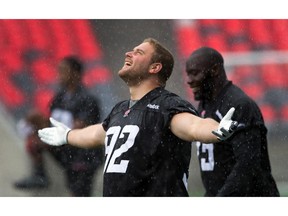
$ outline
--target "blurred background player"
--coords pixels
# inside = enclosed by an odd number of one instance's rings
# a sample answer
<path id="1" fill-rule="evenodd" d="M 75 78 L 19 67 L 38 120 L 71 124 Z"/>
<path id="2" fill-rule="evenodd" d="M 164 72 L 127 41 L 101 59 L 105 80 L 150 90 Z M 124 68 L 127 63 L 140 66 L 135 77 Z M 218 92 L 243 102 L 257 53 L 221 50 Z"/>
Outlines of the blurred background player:
<path id="1" fill-rule="evenodd" d="M 230 108 L 235 106 L 235 112 L 232 119 L 239 122 L 237 130 L 231 138 L 225 141 L 217 143 L 197 143 L 198 151 L 197 151 L 203 185 L 206 191 L 204 196 L 279 196 L 279 193 L 273 177 L 272 178 L 267 142 L 267 130 L 261 113 L 258 105 L 239 88 L 227 79 L 226 73 L 224 67 L 224 61 L 222 55 L 214 49 L 207 47 L 203 47 L 194 51 L 190 56 L 186 62 L 186 70 L 188 77 L 188 83 L 194 94 L 195 101 L 199 101 L 198 111 L 201 116 L 205 118 L 212 118 L 219 122 Z"/>
<path id="2" fill-rule="evenodd" d="M 49 182 L 44 168 L 43 154 L 43 150 L 48 150 L 65 170 L 67 186 L 71 192 L 71 196 L 91 196 L 94 176 L 95 173 L 102 163 L 104 158 L 104 151 L 103 147 L 97 147 L 93 149 L 82 149 L 68 145 L 59 147 L 52 147 L 43 144 L 37 135 L 36 131 L 49 123 L 49 119 L 44 117 L 41 113 L 34 111 L 27 115 L 25 121 L 27 128 L 31 128 L 27 132 L 26 147 L 28 153 L 31 157 L 33 165 L 33 172 L 31 176 L 15 183 L 16 188 L 22 189 L 45 188 L 49 186 Z M 89 93 L 87 89 L 82 84 L 83 66 L 82 62 L 76 57 L 72 56 L 68 56 L 61 60 L 58 66 L 59 76 L 59 90 L 52 100 L 50 106 L 50 115 L 59 121 L 73 128 L 81 128 L 100 122 L 100 113 L 97 99 Z"/>

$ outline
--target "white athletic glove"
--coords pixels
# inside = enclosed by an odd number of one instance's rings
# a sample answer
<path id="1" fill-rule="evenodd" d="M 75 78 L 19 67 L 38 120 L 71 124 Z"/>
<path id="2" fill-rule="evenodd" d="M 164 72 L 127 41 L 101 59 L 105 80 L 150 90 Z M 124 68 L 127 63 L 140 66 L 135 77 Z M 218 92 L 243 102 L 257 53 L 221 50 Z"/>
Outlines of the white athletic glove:
<path id="1" fill-rule="evenodd" d="M 232 121 L 231 118 L 232 117 L 235 110 L 235 109 L 236 108 L 232 107 L 223 118 L 220 122 L 219 126 L 218 127 L 217 131 L 212 131 L 213 134 L 216 135 L 218 140 L 223 141 L 227 139 L 231 136 L 232 136 L 236 129 L 238 125 L 237 121 Z"/>
<path id="2" fill-rule="evenodd" d="M 56 146 L 60 146 L 66 144 L 67 144 L 67 135 L 70 130 L 72 130 L 62 123 L 57 121 L 51 117 L 50 116 L 50 120 L 51 124 L 55 127 L 50 127 L 38 130 L 38 135 L 41 140 L 46 143 L 50 145 Z"/>

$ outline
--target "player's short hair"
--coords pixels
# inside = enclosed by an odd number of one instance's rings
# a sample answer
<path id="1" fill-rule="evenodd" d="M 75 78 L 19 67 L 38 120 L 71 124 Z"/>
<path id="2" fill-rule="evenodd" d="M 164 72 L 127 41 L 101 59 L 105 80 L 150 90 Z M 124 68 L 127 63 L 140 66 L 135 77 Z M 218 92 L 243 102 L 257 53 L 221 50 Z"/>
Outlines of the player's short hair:
<path id="1" fill-rule="evenodd" d="M 83 64 L 79 57 L 75 56 L 74 56 L 70 55 L 72 56 L 67 56 L 62 59 L 62 61 L 66 62 L 70 67 L 72 70 L 72 72 L 76 72 L 77 73 L 81 76 L 83 73 Z"/>
<path id="2" fill-rule="evenodd" d="M 174 65 L 174 60 L 173 56 L 169 50 L 160 43 L 160 42 L 153 38 L 147 38 L 142 42 L 147 42 L 151 44 L 154 47 L 155 51 L 151 59 L 152 63 L 158 63 L 158 62 L 162 64 L 162 68 L 160 72 L 158 73 L 160 82 L 164 85 L 165 85 L 167 80 L 168 80 L 172 73 Z"/>

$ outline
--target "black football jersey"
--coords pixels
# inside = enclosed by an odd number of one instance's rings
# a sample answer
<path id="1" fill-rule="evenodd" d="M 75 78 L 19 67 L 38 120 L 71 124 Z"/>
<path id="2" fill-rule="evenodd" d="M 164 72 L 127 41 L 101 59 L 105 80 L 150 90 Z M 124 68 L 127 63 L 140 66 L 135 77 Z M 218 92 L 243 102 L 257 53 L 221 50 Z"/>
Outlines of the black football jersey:
<path id="1" fill-rule="evenodd" d="M 117 104 L 102 124 L 106 132 L 106 138 L 105 142 L 106 148 L 106 156 L 104 168 L 104 181 L 103 196 L 188 196 L 187 187 L 188 170 L 191 156 L 191 143 L 181 140 L 172 133 L 170 129 L 170 122 L 174 114 L 187 112 L 197 115 L 196 111 L 192 105 L 178 96 L 160 87 L 153 90 L 147 94 L 133 106 L 129 110 L 129 101 L 124 101 Z"/>
<path id="2" fill-rule="evenodd" d="M 52 116 L 68 126 L 68 127 L 73 128 L 73 119 L 79 119 L 83 121 L 88 125 L 99 123 L 100 119 L 100 113 L 99 109 L 98 100 L 88 92 L 88 90 L 83 86 L 78 86 L 77 90 L 75 91 L 73 95 L 68 94 L 64 89 L 60 90 L 51 101 L 50 110 Z"/>
<path id="3" fill-rule="evenodd" d="M 94 124 L 99 123 L 100 119 L 100 114 L 98 102 L 97 98 L 91 95 L 88 91 L 84 86 L 78 86 L 77 90 L 75 91 L 73 95 L 68 94 L 64 89 L 61 89 L 55 96 L 52 100 L 50 106 L 51 117 L 63 123 L 69 127 L 69 128 L 73 128 L 74 123 L 74 119 L 79 119 L 85 122 L 86 125 L 90 125 Z M 76 163 L 80 163 L 84 165 L 89 169 L 93 169 L 99 166 L 99 163 L 102 163 L 104 156 L 104 148 L 101 147 L 93 149 L 85 149 L 76 147 L 69 145 L 64 145 L 59 148 L 58 151 L 62 150 L 61 151 L 61 155 L 59 159 L 65 167 L 69 169 Z"/>
<path id="4" fill-rule="evenodd" d="M 250 98 L 239 88 L 230 81 L 220 93 L 215 101 L 205 101 L 199 103 L 198 112 L 203 117 L 210 117 L 219 122 L 232 106 L 236 108 L 232 119 L 238 121 L 239 125 L 237 130 L 232 137 L 226 141 L 217 143 L 197 143 L 198 149 L 197 153 L 198 155 L 202 180 L 206 191 L 206 196 L 280 196 L 274 180 L 271 174 L 271 168 L 268 154 L 267 137 L 267 132 L 262 115 L 259 108 L 254 101 Z"/>

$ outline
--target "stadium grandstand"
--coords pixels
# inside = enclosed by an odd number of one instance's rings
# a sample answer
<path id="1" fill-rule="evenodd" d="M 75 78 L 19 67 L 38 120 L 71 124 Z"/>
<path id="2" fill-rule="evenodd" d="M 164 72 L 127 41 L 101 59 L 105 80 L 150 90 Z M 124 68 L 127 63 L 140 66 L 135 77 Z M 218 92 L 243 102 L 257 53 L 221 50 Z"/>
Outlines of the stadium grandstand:
<path id="1" fill-rule="evenodd" d="M 17 123 L 29 109 L 36 108 L 48 115 L 48 104 L 55 90 L 56 84 L 56 64 L 63 57 L 67 55 L 78 55 L 85 63 L 85 71 L 84 81 L 94 95 L 99 97 L 102 107 L 103 118 L 117 101 L 127 95 L 117 76 L 117 70 L 123 65 L 124 53 L 147 37 L 153 37 L 166 44 L 175 55 L 176 61 L 174 73 L 167 87 L 194 103 L 191 91 L 186 83 L 186 75 L 184 69 L 184 62 L 192 51 L 202 46 L 210 46 L 220 51 L 224 56 L 226 69 L 230 78 L 258 103 L 262 111 L 269 130 L 269 148 L 272 167 L 272 171 L 278 184 L 282 196 L 288 196 L 287 153 L 288 101 L 288 40 L 286 36 L 288 32 L 288 20 L 236 20 L 212 19 L 190 20 L 79 20 L 75 19 L 57 20 L 52 19 L 42 20 L 0 20 L 0 33 L 2 37 L 0 44 L 0 86 L 0 118 L 1 122 L 0 133 L 3 138 L 0 145 L 2 149 L 0 157 L 11 161 L 0 166 L 0 183 L 5 189 L 0 190 L 0 196 L 66 196 L 67 192 L 62 189 L 63 183 L 54 183 L 53 192 L 19 192 L 12 188 L 12 182 L 28 170 L 28 163 L 20 138 L 15 132 Z M 203 191 L 200 179 L 196 154 L 194 148 L 192 156 L 189 185 L 191 196 L 201 196 Z M 49 166 L 55 168 L 54 179 L 62 175 L 52 161 Z M 12 157 L 8 156 L 14 152 L 18 156 Z M 94 196 L 100 196 L 100 192 L 96 191 Z M 17 170 L 16 174 L 9 169 Z"/>
<path id="2" fill-rule="evenodd" d="M 287 116 L 288 100 L 288 40 L 284 38 L 288 31 L 288 20 L 235 20 L 205 19 L 203 20 L 177 20 L 175 23 L 175 32 L 177 39 L 177 46 L 180 61 L 184 61 L 194 49 L 204 46 L 210 46 L 221 52 L 224 56 L 226 69 L 230 78 L 238 85 L 249 95 L 258 102 L 263 113 L 265 121 L 272 130 L 276 124 L 280 124 L 286 127 L 288 122 Z M 187 84 L 186 92 L 188 96 L 192 100 L 191 93 Z"/>
<path id="3" fill-rule="evenodd" d="M 103 64 L 103 55 L 96 37 L 90 25 L 89 21 L 85 20 L 0 20 L 0 31 L 2 38 L 0 48 L 1 55 L 0 59 L 2 76 L 1 81 L 0 97 L 2 102 L 15 117 L 19 118 L 28 110 L 35 107 L 47 115 L 48 111 L 48 104 L 55 90 L 56 74 L 56 66 L 60 59 L 67 55 L 77 55 L 84 61 L 86 72 L 84 78 L 84 83 L 90 88 L 101 86 L 105 86 L 111 79 L 111 73 L 107 67 Z"/>

